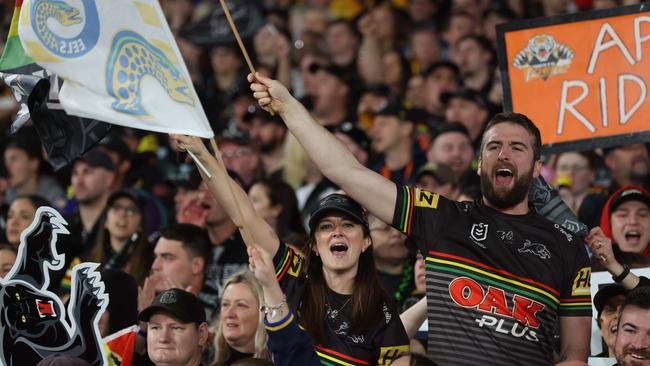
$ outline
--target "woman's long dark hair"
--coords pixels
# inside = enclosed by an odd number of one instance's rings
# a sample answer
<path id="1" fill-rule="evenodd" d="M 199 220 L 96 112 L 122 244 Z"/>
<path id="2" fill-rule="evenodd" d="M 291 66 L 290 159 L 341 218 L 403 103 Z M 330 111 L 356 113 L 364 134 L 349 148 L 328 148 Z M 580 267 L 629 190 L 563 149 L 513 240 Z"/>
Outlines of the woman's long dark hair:
<path id="1" fill-rule="evenodd" d="M 281 181 L 263 179 L 255 182 L 251 185 L 260 184 L 265 187 L 270 202 L 272 206 L 279 205 L 283 208 L 277 218 L 276 228 L 278 237 L 283 241 L 300 246 L 303 244 L 307 235 L 303 223 L 298 206 L 297 198 L 293 189 L 289 184 Z M 294 243 L 295 239 L 302 237 L 302 242 L 298 243 Z"/>
<path id="2" fill-rule="evenodd" d="M 353 334 L 363 334 L 370 330 L 379 320 L 384 321 L 384 316 L 382 311 L 383 303 L 389 304 L 391 300 L 380 284 L 378 275 L 375 267 L 372 244 L 360 256 L 352 294 L 352 299 L 351 303 L 352 309 L 350 316 L 351 322 L 349 332 Z M 315 240 L 313 232 L 307 243 L 305 256 L 308 285 L 302 298 L 299 312 L 301 325 L 317 343 L 323 343 L 323 330 L 325 326 L 326 312 L 327 286 L 324 278 L 321 258 L 315 255 L 312 249 L 315 245 Z M 367 228 L 363 228 L 364 232 L 364 238 L 370 238 Z"/>
<path id="3" fill-rule="evenodd" d="M 140 208 L 141 222 L 137 231 L 138 237 L 132 242 L 128 252 L 126 266 L 128 267 L 128 271 L 124 268 L 118 268 L 123 269 L 136 279 L 137 285 L 142 285 L 145 279 L 149 274 L 153 260 L 152 247 L 148 241 L 148 233 L 145 214 L 143 212 L 141 203 L 136 201 L 136 205 Z M 109 259 L 107 255 L 110 251 L 110 235 L 107 228 L 105 227 L 108 210 L 111 208 L 107 206 L 100 217 L 99 222 L 100 231 L 97 236 L 97 240 L 90 253 L 87 260 L 92 262 L 101 263 L 102 269 Z M 122 197 L 132 199 L 127 196 L 120 196 Z"/>

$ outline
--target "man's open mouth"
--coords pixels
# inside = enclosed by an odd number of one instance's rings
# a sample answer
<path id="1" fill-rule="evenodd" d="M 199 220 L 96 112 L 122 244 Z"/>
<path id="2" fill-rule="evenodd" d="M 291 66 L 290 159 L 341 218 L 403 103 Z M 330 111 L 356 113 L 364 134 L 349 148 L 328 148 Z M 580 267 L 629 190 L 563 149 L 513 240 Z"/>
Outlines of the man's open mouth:
<path id="1" fill-rule="evenodd" d="M 512 181 L 514 177 L 513 171 L 507 168 L 501 168 L 497 170 L 496 175 L 496 184 L 499 185 L 509 185 Z"/>

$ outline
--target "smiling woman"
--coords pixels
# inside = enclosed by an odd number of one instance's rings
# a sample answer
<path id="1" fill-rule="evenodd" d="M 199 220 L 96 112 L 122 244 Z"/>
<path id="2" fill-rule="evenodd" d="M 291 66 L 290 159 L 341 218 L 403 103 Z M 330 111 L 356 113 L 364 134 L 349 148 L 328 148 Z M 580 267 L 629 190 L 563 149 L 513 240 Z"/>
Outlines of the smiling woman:
<path id="1" fill-rule="evenodd" d="M 217 333 L 215 339 L 215 346 L 216 358 L 212 366 L 222 366 L 229 365 L 241 359 L 253 357 L 266 359 L 268 352 L 266 344 L 267 336 L 259 309 L 263 302 L 261 286 L 250 272 L 241 272 L 232 276 L 226 281 L 221 302 L 221 309 L 220 318 L 217 324 Z"/>

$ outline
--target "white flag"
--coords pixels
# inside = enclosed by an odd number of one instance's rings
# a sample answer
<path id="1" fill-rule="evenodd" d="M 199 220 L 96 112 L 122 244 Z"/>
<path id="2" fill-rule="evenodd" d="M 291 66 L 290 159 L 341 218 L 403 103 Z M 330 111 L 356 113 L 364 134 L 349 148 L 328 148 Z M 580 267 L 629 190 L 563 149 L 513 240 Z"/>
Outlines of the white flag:
<path id="1" fill-rule="evenodd" d="M 25 0 L 21 10 L 19 26 L 19 35 L 24 48 L 36 63 L 65 79 L 60 95 L 60 102 L 68 114 L 91 118 L 129 127 L 167 133 L 178 133 L 210 138 L 214 136 L 193 86 L 188 72 L 157 0 Z"/>

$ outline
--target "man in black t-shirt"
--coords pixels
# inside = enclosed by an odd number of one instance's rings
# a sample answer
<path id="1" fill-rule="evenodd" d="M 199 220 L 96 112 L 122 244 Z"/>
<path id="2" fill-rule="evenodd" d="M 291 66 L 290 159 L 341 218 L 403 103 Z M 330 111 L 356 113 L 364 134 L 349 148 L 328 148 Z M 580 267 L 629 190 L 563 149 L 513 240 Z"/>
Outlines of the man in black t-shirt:
<path id="1" fill-rule="evenodd" d="M 539 176 L 542 165 L 540 160 L 541 140 L 539 129 L 525 116 L 514 112 L 495 115 L 486 128 L 481 145 L 478 170 L 481 179 L 482 199 L 472 203 L 454 203 L 434 193 L 398 186 L 360 165 L 334 136 L 318 125 L 280 83 L 257 74 L 251 87 L 261 106 L 281 116 L 290 130 L 305 148 L 312 160 L 325 175 L 382 221 L 389 222 L 412 238 L 426 258 L 430 354 L 439 365 L 548 365 L 553 363 L 555 324 L 560 324 L 560 360 L 587 360 L 589 342 L 591 307 L 589 280 L 591 270 L 582 240 L 537 214 L 529 207 L 528 191 L 533 179 Z"/>

